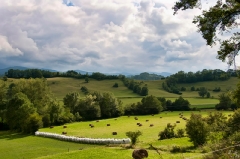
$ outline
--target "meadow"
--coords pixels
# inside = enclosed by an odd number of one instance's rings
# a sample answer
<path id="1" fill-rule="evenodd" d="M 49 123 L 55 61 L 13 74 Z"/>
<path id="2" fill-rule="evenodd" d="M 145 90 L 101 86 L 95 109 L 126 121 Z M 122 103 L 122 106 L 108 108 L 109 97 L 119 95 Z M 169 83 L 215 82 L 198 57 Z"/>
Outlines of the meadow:
<path id="1" fill-rule="evenodd" d="M 137 116 L 138 120 L 133 119 L 136 116 L 124 116 L 117 118 L 98 120 L 100 121 L 90 121 L 78 122 L 66 124 L 67 128 L 63 128 L 63 126 L 54 126 L 54 128 L 43 128 L 38 131 L 62 134 L 63 131 L 72 136 L 96 138 L 126 138 L 126 132 L 139 130 L 143 133 L 139 138 L 136 148 L 145 148 L 148 150 L 150 159 L 158 159 L 162 158 L 167 159 L 181 159 L 190 157 L 196 159 L 202 156 L 202 149 L 193 149 L 193 144 L 190 142 L 188 137 L 168 139 L 166 140 L 158 140 L 158 134 L 166 127 L 167 123 L 176 124 L 175 130 L 182 128 L 185 128 L 186 121 L 178 117 L 180 112 L 161 112 L 160 114 L 141 116 Z M 38 158 L 41 159 L 69 159 L 74 158 L 101 159 L 131 159 L 131 156 L 133 149 L 127 148 L 126 145 L 105 145 L 83 144 L 63 141 L 47 138 L 28 135 L 17 134 L 12 132 L 8 132 L 0 131 L 0 150 L 1 158 L 6 159 L 24 159 Z M 90 91 L 111 92 L 118 98 L 121 99 L 124 105 L 141 101 L 142 97 L 134 93 L 123 85 L 122 81 L 118 80 L 107 80 L 99 81 L 91 79 L 87 84 L 84 79 L 62 78 L 49 78 L 47 80 L 48 84 L 54 95 L 60 102 L 67 93 L 75 91 L 80 93 L 82 97 L 86 96 L 80 90 L 81 86 L 86 86 Z M 193 93 L 190 88 L 194 84 L 185 84 L 181 85 L 188 89 L 181 95 L 191 103 L 191 107 L 206 108 L 213 108 L 218 101 L 217 97 L 219 94 L 228 90 L 234 89 L 239 79 L 235 78 L 232 78 L 227 81 L 205 82 L 194 83 L 195 88 L 202 86 L 206 87 L 211 90 L 217 87 L 221 87 L 221 92 L 215 93 L 211 92 L 212 98 L 200 98 L 195 90 Z M 153 95 L 159 97 L 164 97 L 173 101 L 180 96 L 178 95 L 169 93 L 161 89 L 162 80 L 157 81 L 143 81 L 148 85 L 149 91 L 149 95 Z M 207 109 L 200 111 L 186 111 L 182 113 L 186 118 L 190 117 L 191 113 L 201 113 L 204 117 L 211 111 L 216 111 Z M 179 146 L 184 148 L 187 151 L 183 153 L 171 153 L 170 151 L 174 146 Z M 156 150 L 150 149 L 149 144 L 151 144 L 159 149 L 160 155 L 156 152 Z M 233 113 L 230 111 L 222 111 L 226 115 Z M 112 87 L 114 83 L 118 83 L 119 87 L 117 88 Z M 141 127 L 137 126 L 137 122 L 142 123 Z M 94 128 L 89 127 L 89 124 L 94 124 Z M 112 136 L 112 132 L 117 132 L 117 135 Z M 110 123 L 110 127 L 106 125 Z M 150 124 L 155 125 L 150 127 Z M 180 123 L 175 122 L 180 121 Z"/>
<path id="2" fill-rule="evenodd" d="M 126 131 L 135 131 L 139 130 L 143 133 L 139 138 L 139 142 L 137 143 L 136 148 L 146 148 L 149 153 L 149 158 L 153 159 L 166 158 L 184 158 L 202 155 L 201 150 L 191 148 L 193 146 L 188 137 L 163 140 L 158 140 L 158 133 L 166 127 L 167 123 L 176 124 L 176 130 L 180 128 L 184 128 L 186 121 L 178 117 L 180 112 L 164 112 L 155 115 L 137 116 L 139 120 L 135 120 L 133 116 L 123 116 L 118 118 L 95 121 L 78 122 L 66 124 L 67 128 L 63 128 L 63 126 L 56 126 L 53 128 L 43 128 L 38 131 L 48 132 L 61 134 L 63 131 L 67 132 L 67 135 L 72 136 L 96 138 L 126 138 Z M 34 158 L 53 159 L 58 158 L 62 159 L 71 158 L 91 158 L 118 159 L 122 158 L 127 159 L 131 159 L 131 154 L 133 150 L 128 148 L 124 145 L 104 145 L 82 144 L 41 137 L 17 134 L 6 132 L 0 132 L 0 150 L 1 158 L 7 159 L 24 158 Z M 184 153 L 169 153 L 173 146 L 180 146 L 185 148 L 188 151 Z M 183 112 L 183 115 L 188 119 L 191 113 L 200 113 L 204 116 L 208 115 L 210 111 L 205 110 L 200 112 L 198 111 L 193 112 L 189 111 Z M 160 149 L 161 157 L 155 150 L 149 149 L 149 143 Z M 222 111 L 226 115 L 233 113 L 230 111 Z M 141 122 L 143 126 L 139 127 L 136 123 Z M 116 136 L 111 135 L 113 131 L 117 132 Z M 94 124 L 94 128 L 89 127 L 89 124 Z M 155 126 L 150 127 L 151 123 Z M 180 123 L 176 123 L 176 121 L 180 121 Z M 106 125 L 110 123 L 110 127 Z"/>
<path id="3" fill-rule="evenodd" d="M 59 77 L 57 78 L 48 78 L 47 80 L 50 87 L 55 97 L 60 101 L 62 101 L 66 94 L 70 92 L 79 92 L 82 98 L 86 95 L 80 90 L 82 86 L 87 87 L 89 91 L 109 92 L 113 93 L 115 97 L 119 98 L 123 103 L 123 105 L 140 102 L 143 97 L 135 93 L 134 93 L 126 87 L 124 86 L 122 81 L 117 79 L 115 80 L 105 80 L 99 81 L 91 78 L 87 84 L 84 79 L 65 78 Z M 236 86 L 239 81 L 238 77 L 233 77 L 226 81 L 220 81 L 202 82 L 187 84 L 179 84 L 179 87 L 186 87 L 187 90 L 183 92 L 182 97 L 190 102 L 191 107 L 204 108 L 213 108 L 218 102 L 218 98 L 219 94 L 235 89 Z M 165 80 L 157 80 L 155 81 L 143 81 L 147 85 L 149 89 L 149 95 L 153 95 L 157 97 L 164 97 L 172 101 L 173 101 L 181 95 L 169 93 L 162 89 L 162 83 Z M 206 87 L 209 91 L 211 95 L 211 98 L 200 98 L 197 91 L 190 91 L 190 89 L 193 85 L 196 88 L 202 87 Z M 216 87 L 221 87 L 221 92 L 216 92 L 210 91 Z M 116 83 L 120 86 L 117 88 L 111 87 Z"/>

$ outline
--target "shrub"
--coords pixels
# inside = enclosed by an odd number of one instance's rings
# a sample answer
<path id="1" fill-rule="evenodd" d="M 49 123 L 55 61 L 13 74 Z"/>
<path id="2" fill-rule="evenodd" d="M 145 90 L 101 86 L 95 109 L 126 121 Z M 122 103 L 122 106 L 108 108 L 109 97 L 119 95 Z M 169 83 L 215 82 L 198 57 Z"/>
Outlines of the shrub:
<path id="1" fill-rule="evenodd" d="M 168 123 L 164 130 L 160 132 L 158 136 L 159 136 L 159 140 L 167 139 L 175 137 L 174 128 L 176 127 L 175 123 L 174 125 L 172 125 L 169 123 Z"/>
<path id="2" fill-rule="evenodd" d="M 117 88 L 118 87 L 118 83 L 116 83 L 112 86 L 115 87 Z"/>
<path id="3" fill-rule="evenodd" d="M 184 129 L 178 129 L 176 135 L 177 139 L 178 138 L 184 137 L 185 131 Z"/>
<path id="4" fill-rule="evenodd" d="M 132 131 L 126 132 L 126 136 L 130 138 L 131 140 L 131 144 L 132 146 L 136 145 L 137 141 L 138 141 L 138 137 L 142 135 L 142 132 L 138 130 L 139 131 L 133 132 Z"/>

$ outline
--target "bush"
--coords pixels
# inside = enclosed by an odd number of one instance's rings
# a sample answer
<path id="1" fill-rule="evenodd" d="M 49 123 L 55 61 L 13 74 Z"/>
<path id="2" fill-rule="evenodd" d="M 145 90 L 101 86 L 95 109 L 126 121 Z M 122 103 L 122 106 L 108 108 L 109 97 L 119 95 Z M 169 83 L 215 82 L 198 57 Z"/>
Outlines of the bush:
<path id="1" fill-rule="evenodd" d="M 160 132 L 158 136 L 159 136 L 159 140 L 167 139 L 174 138 L 175 137 L 174 128 L 177 126 L 175 125 L 176 124 L 172 125 L 169 123 L 168 123 L 164 130 Z"/>
<path id="2" fill-rule="evenodd" d="M 112 86 L 115 87 L 117 88 L 118 87 L 118 83 L 116 83 Z"/>
<path id="3" fill-rule="evenodd" d="M 178 138 L 184 137 L 185 131 L 184 129 L 178 129 L 176 135 L 177 139 Z"/>
<path id="4" fill-rule="evenodd" d="M 137 141 L 138 141 L 138 137 L 142 135 L 142 132 L 138 130 L 139 131 L 133 132 L 132 131 L 126 132 L 126 136 L 130 138 L 131 140 L 131 144 L 132 146 L 136 145 Z"/>
<path id="5" fill-rule="evenodd" d="M 186 132 L 188 135 L 190 139 L 190 141 L 192 141 L 195 147 L 202 145 L 207 142 L 207 138 L 210 132 L 209 129 L 208 124 L 205 122 L 200 114 L 192 114 L 189 120 L 187 121 L 186 126 Z"/>

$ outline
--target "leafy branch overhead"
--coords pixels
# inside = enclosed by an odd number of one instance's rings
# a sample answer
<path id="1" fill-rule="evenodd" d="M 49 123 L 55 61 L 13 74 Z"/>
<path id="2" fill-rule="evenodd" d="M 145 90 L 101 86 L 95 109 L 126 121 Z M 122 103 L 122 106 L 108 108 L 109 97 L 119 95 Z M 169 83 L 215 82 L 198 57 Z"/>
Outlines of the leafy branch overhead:
<path id="1" fill-rule="evenodd" d="M 219 50 L 217 58 L 223 61 L 227 58 L 229 58 L 228 55 L 233 54 L 234 52 L 234 56 L 236 56 L 240 49 L 240 44 L 239 37 L 240 33 L 238 32 L 233 33 L 231 37 L 227 40 L 223 40 L 223 41 L 217 37 L 217 33 L 229 32 L 231 30 L 238 27 L 239 25 L 240 24 L 236 21 L 239 19 L 240 13 L 240 0 L 226 0 L 224 3 L 222 0 L 218 0 L 214 6 L 210 7 L 210 9 L 208 10 L 203 10 L 201 15 L 197 16 L 193 19 L 193 24 L 197 24 L 198 30 L 206 41 L 208 46 L 209 45 L 211 46 L 215 44 L 218 40 L 221 44 L 220 48 L 220 52 Z M 181 0 L 177 2 L 176 2 L 173 8 L 175 15 L 179 9 L 184 10 L 196 8 L 201 8 L 202 4 L 202 0 Z M 227 63 L 231 64 L 232 63 L 230 58 L 230 62 Z"/>

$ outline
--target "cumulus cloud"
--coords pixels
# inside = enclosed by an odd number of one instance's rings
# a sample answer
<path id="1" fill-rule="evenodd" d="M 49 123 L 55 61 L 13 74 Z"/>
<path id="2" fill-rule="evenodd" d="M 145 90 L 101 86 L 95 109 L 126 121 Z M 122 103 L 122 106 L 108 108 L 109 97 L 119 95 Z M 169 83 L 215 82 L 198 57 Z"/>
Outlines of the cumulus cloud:
<path id="1" fill-rule="evenodd" d="M 56 69 L 60 71 L 65 71 L 69 69 L 79 69 L 87 71 L 110 72 L 129 72 L 131 73 L 147 71 L 152 72 L 170 72 L 174 73 L 180 69 L 188 71 L 196 71 L 204 68 L 211 69 L 218 68 L 225 69 L 226 64 L 216 59 L 216 48 L 210 48 L 205 46 L 205 42 L 197 31 L 196 26 L 192 24 L 192 20 L 193 16 L 201 12 L 198 10 L 192 10 L 173 16 L 172 6 L 174 2 L 157 0 L 131 0 L 127 1 L 117 0 L 102 0 L 101 2 L 93 0 L 56 0 L 52 1 L 46 0 L 20 0 L 17 2 L 13 0 L 4 0 L 0 6 L 0 63 L 2 67 L 18 65 L 29 67 Z"/>

